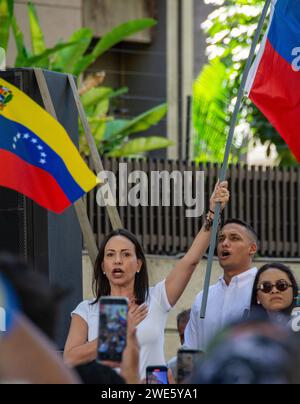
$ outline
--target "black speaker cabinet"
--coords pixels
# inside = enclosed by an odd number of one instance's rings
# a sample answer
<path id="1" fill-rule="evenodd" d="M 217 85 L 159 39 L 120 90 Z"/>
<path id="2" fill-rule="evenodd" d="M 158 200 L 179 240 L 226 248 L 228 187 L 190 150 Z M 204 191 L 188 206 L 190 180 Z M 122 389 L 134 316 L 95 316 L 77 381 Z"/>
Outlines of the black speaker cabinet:
<path id="1" fill-rule="evenodd" d="M 61 350 L 63 348 L 70 322 L 70 313 L 82 299 L 82 241 L 80 228 L 73 206 L 60 216 L 47 211 L 28 199 L 14 191 L 0 187 L 0 251 L 8 252 L 22 256 L 35 270 L 46 274 L 50 282 L 67 289 L 69 292 L 62 305 L 59 321 L 59 328 L 56 342 Z M 78 145 L 78 116 L 75 103 L 68 83 L 68 79 L 66 75 L 48 71 L 44 71 L 46 79 L 58 118 L 71 137 L 74 143 Z M 0 72 L 0 77 L 11 83 L 23 91 L 43 107 L 43 104 L 33 70 L 29 69 L 12 69 L 5 72 Z"/>

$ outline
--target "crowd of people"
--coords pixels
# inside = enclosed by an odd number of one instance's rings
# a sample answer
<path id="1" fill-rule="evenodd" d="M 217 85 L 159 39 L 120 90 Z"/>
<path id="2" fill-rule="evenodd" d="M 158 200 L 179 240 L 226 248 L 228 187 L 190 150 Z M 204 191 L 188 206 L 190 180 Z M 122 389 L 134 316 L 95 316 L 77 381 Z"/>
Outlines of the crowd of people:
<path id="1" fill-rule="evenodd" d="M 164 354 L 164 334 L 168 313 L 178 302 L 209 245 L 216 203 L 221 203 L 222 210 L 229 201 L 228 183 L 217 183 L 210 200 L 210 205 L 204 224 L 187 253 L 170 272 L 166 279 L 150 288 L 146 259 L 141 245 L 133 234 L 124 229 L 114 231 L 107 235 L 100 246 L 94 270 L 94 301 L 82 301 L 71 314 L 71 323 L 63 357 L 56 353 L 50 339 L 54 336 L 58 308 L 65 292 L 53 287 L 40 275 L 29 270 L 26 265 L 10 257 L 1 257 L 0 262 L 0 302 L 12 316 L 12 324 L 6 332 L 0 334 L 0 381 L 19 381 L 31 383 L 86 383 L 103 384 L 140 383 L 145 380 L 147 366 L 166 366 Z M 205 320 L 199 317 L 203 293 L 197 295 L 191 309 L 178 316 L 178 329 L 182 349 L 196 350 L 204 353 L 200 363 L 185 383 L 294 383 L 300 379 L 300 373 L 297 368 L 300 356 L 297 333 L 292 332 L 291 319 L 298 298 L 298 287 L 295 277 L 290 268 L 280 262 L 268 263 L 258 270 L 254 264 L 258 243 L 256 232 L 249 224 L 237 219 L 226 220 L 218 231 L 217 254 L 224 275 L 209 290 Z M 119 339 L 126 338 L 126 345 L 121 362 L 97 361 L 97 354 L 113 336 L 107 329 L 107 340 L 103 339 L 99 347 L 100 300 L 104 297 L 123 297 L 128 301 L 127 336 L 120 331 Z M 176 357 L 169 363 L 171 371 L 176 374 Z M 12 296 L 7 290 L 12 290 L 16 299 L 1 300 L 1 296 Z M 29 367 L 30 358 L 34 359 L 35 366 Z M 173 382 L 173 374 L 169 370 L 169 382 Z"/>

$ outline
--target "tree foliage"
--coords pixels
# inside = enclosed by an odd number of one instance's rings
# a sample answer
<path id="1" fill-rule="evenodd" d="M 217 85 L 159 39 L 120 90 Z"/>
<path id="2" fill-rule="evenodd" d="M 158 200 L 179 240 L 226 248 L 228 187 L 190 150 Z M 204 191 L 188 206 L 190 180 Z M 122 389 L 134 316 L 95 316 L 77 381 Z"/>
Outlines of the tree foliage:
<path id="1" fill-rule="evenodd" d="M 196 130 L 195 147 L 195 158 L 201 160 L 207 158 L 212 161 L 220 162 L 223 158 L 226 140 L 230 125 L 230 120 L 235 100 L 258 23 L 265 1 L 261 0 L 204 0 L 209 4 L 215 6 L 215 10 L 210 14 L 202 26 L 206 36 L 208 64 L 204 67 L 194 85 L 194 125 Z M 231 161 L 237 161 L 247 150 L 248 139 L 254 139 L 254 145 L 258 140 L 267 147 L 267 153 L 271 152 L 271 146 L 275 145 L 278 155 L 278 163 L 285 165 L 296 164 L 296 160 L 281 137 L 261 113 L 249 99 L 245 99 L 240 113 L 231 155 Z"/>

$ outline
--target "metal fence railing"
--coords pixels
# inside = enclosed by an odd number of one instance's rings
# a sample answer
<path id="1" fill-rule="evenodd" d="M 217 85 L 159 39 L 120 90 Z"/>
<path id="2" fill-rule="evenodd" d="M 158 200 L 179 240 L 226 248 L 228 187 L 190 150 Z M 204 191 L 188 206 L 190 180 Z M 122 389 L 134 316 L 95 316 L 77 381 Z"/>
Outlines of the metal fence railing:
<path id="1" fill-rule="evenodd" d="M 229 185 L 232 199 L 223 214 L 223 219 L 232 218 L 238 218 L 246 221 L 254 227 L 257 232 L 260 243 L 259 250 L 259 256 L 294 258 L 300 257 L 300 167 L 290 168 L 257 167 L 244 165 L 230 165 L 228 172 Z M 202 222 L 202 218 L 185 218 L 186 206 L 178 207 L 171 204 L 169 207 L 159 206 L 140 206 L 136 207 L 128 206 L 118 208 L 123 225 L 139 238 L 147 254 L 159 254 L 174 255 L 185 252 L 191 244 L 194 237 L 200 229 Z M 215 164 L 198 164 L 169 160 L 147 159 L 123 160 L 104 158 L 103 162 L 105 170 L 112 171 L 116 176 L 118 188 L 119 163 L 127 163 L 128 174 L 138 169 L 145 172 L 149 179 L 152 171 L 164 171 L 173 172 L 177 170 L 181 172 L 188 171 L 204 171 L 205 179 L 205 201 L 207 207 L 209 196 L 212 192 L 220 167 Z M 109 220 L 104 208 L 97 206 L 96 199 L 96 191 L 91 191 L 88 196 L 87 202 L 89 216 L 98 242 L 111 230 Z M 176 192 L 182 192 L 172 186 L 170 190 L 172 202 Z M 149 180 L 148 189 L 151 193 L 151 185 Z"/>

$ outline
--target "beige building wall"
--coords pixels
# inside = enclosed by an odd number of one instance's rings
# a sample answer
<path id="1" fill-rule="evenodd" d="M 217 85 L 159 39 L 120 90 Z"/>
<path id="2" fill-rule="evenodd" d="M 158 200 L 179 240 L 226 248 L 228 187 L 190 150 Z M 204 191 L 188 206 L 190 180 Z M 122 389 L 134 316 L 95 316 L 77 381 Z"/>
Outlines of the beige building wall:
<path id="1" fill-rule="evenodd" d="M 182 310 L 190 308 L 196 296 L 203 287 L 207 260 L 203 260 L 197 268 L 186 290 L 174 309 L 170 312 L 165 333 L 165 351 L 166 359 L 168 360 L 175 355 L 180 345 L 179 339 L 176 328 L 176 316 Z M 165 257 L 147 256 L 147 260 L 149 266 L 150 284 L 153 285 L 166 278 L 169 273 L 178 260 L 175 258 Z M 83 294 L 85 299 L 92 298 L 91 283 L 92 285 L 92 269 L 88 255 L 83 255 Z M 222 274 L 222 271 L 216 259 L 213 264 L 212 278 L 211 282 L 215 283 Z M 289 260 L 282 260 L 293 269 L 300 284 L 300 261 L 285 262 Z M 267 262 L 272 261 L 270 260 L 255 260 L 255 266 L 259 268 Z"/>
<path id="2" fill-rule="evenodd" d="M 114 27 L 130 20 L 153 17 L 151 7 L 150 9 L 148 0 L 82 0 L 83 8 L 83 25 L 92 28 L 95 34 L 95 37 L 100 37 L 109 31 Z M 131 41 L 143 43 L 147 43 L 151 42 L 151 30 L 144 30 L 126 39 L 130 42 Z"/>
<path id="3" fill-rule="evenodd" d="M 167 148 L 167 158 L 175 160 L 179 158 L 178 148 L 179 126 L 178 115 L 179 117 L 179 89 L 177 84 L 179 81 L 179 67 L 178 63 L 179 59 L 179 0 L 166 0 L 166 5 L 167 9 L 166 16 L 166 46 L 167 52 L 166 56 L 167 66 L 166 64 L 167 70 L 166 74 L 167 76 L 167 102 L 168 106 L 167 123 L 167 137 L 173 142 L 173 146 Z"/>

